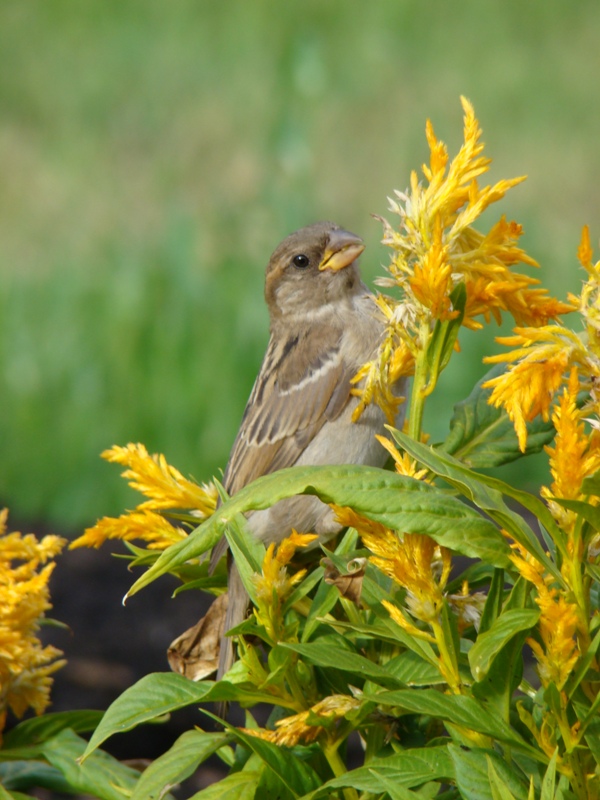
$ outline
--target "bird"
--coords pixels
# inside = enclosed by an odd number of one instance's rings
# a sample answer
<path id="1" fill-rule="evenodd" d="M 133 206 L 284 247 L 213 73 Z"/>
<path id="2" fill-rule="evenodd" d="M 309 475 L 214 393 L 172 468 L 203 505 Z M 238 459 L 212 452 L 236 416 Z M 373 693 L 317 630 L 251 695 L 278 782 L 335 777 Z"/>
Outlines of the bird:
<path id="1" fill-rule="evenodd" d="M 357 465 L 384 466 L 388 454 L 374 436 L 385 433 L 386 416 L 375 403 L 367 406 L 357 421 L 351 419 L 359 401 L 350 382 L 361 367 L 375 356 L 387 325 L 371 291 L 362 282 L 357 261 L 365 247 L 361 238 L 330 221 L 321 221 L 302 228 L 287 236 L 271 254 L 265 277 L 265 297 L 270 319 L 270 338 L 224 472 L 223 486 L 230 496 L 260 476 L 294 465 Z M 280 500 L 270 508 L 249 513 L 247 523 L 252 535 L 268 546 L 289 536 L 293 529 L 317 534 L 321 543 L 334 536 L 342 529 L 332 509 L 314 496 L 299 496 Z M 228 604 L 224 626 L 225 632 L 241 623 L 248 613 L 249 599 L 229 553 Z M 221 679 L 233 663 L 233 641 L 225 635 L 221 643 L 217 679 Z M 224 536 L 213 549 L 210 565 L 214 568 L 228 547 Z M 403 381 L 394 388 L 398 394 L 404 391 Z M 395 423 L 401 422 L 402 409 Z"/>

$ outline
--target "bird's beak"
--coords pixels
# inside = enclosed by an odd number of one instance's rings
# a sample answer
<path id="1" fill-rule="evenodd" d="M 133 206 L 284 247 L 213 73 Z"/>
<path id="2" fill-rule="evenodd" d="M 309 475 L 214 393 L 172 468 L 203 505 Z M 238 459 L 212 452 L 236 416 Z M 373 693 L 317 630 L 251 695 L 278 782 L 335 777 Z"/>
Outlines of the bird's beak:
<path id="1" fill-rule="evenodd" d="M 356 235 L 347 231 L 339 229 L 332 232 L 329 237 L 329 242 L 319 266 L 319 270 L 329 269 L 334 271 L 338 271 L 348 266 L 355 261 L 365 248 L 363 241 Z"/>

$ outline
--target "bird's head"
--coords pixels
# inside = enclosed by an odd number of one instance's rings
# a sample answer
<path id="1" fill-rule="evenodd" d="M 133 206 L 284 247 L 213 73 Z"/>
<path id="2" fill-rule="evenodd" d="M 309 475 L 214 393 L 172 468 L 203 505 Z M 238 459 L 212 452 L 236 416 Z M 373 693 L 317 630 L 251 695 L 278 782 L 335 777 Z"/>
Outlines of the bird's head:
<path id="1" fill-rule="evenodd" d="M 360 288 L 360 276 L 356 261 L 364 249 L 364 244 L 359 237 L 330 222 L 319 222 L 303 228 L 286 237 L 272 254 L 266 271 L 265 294 L 272 320 L 282 316 L 306 318 L 319 314 L 320 310 L 349 296 Z"/>

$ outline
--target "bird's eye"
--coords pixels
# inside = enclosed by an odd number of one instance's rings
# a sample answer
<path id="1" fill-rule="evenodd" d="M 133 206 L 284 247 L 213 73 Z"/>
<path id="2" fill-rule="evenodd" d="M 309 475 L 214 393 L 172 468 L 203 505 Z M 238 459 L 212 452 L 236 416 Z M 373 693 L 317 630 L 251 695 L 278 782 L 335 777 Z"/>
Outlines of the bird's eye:
<path id="1" fill-rule="evenodd" d="M 293 258 L 292 262 L 295 267 L 299 269 L 306 269 L 309 265 L 309 259 L 306 255 L 302 254 L 298 254 Z"/>

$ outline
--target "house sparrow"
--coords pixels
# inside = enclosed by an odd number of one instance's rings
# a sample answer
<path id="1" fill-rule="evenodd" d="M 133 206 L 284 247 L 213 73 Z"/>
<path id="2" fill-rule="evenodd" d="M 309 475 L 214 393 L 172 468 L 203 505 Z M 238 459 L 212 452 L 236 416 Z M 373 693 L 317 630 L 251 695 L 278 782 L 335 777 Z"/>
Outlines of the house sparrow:
<path id="1" fill-rule="evenodd" d="M 373 300 L 373 295 L 362 282 L 356 261 L 364 249 L 362 239 L 330 222 L 319 222 L 292 233 L 274 250 L 266 270 L 265 296 L 270 316 L 270 341 L 247 405 L 224 475 L 224 486 L 230 496 L 260 476 L 293 465 L 363 464 L 382 467 L 388 455 L 374 435 L 384 433 L 385 415 L 376 405 L 369 405 L 356 423 L 351 420 L 359 399 L 351 394 L 351 378 L 375 354 L 385 328 L 385 321 Z M 342 530 L 331 508 L 313 496 L 299 496 L 279 501 L 269 509 L 253 511 L 247 518 L 251 533 L 266 544 L 282 540 L 295 530 L 316 533 L 323 542 Z M 235 565 L 230 562 L 228 606 L 224 631 L 239 624 L 247 614 L 248 598 Z M 221 644 L 218 678 L 222 677 L 233 663 L 233 643 L 226 635 Z M 216 564 L 227 546 L 225 538 L 213 550 L 212 565 Z"/>

